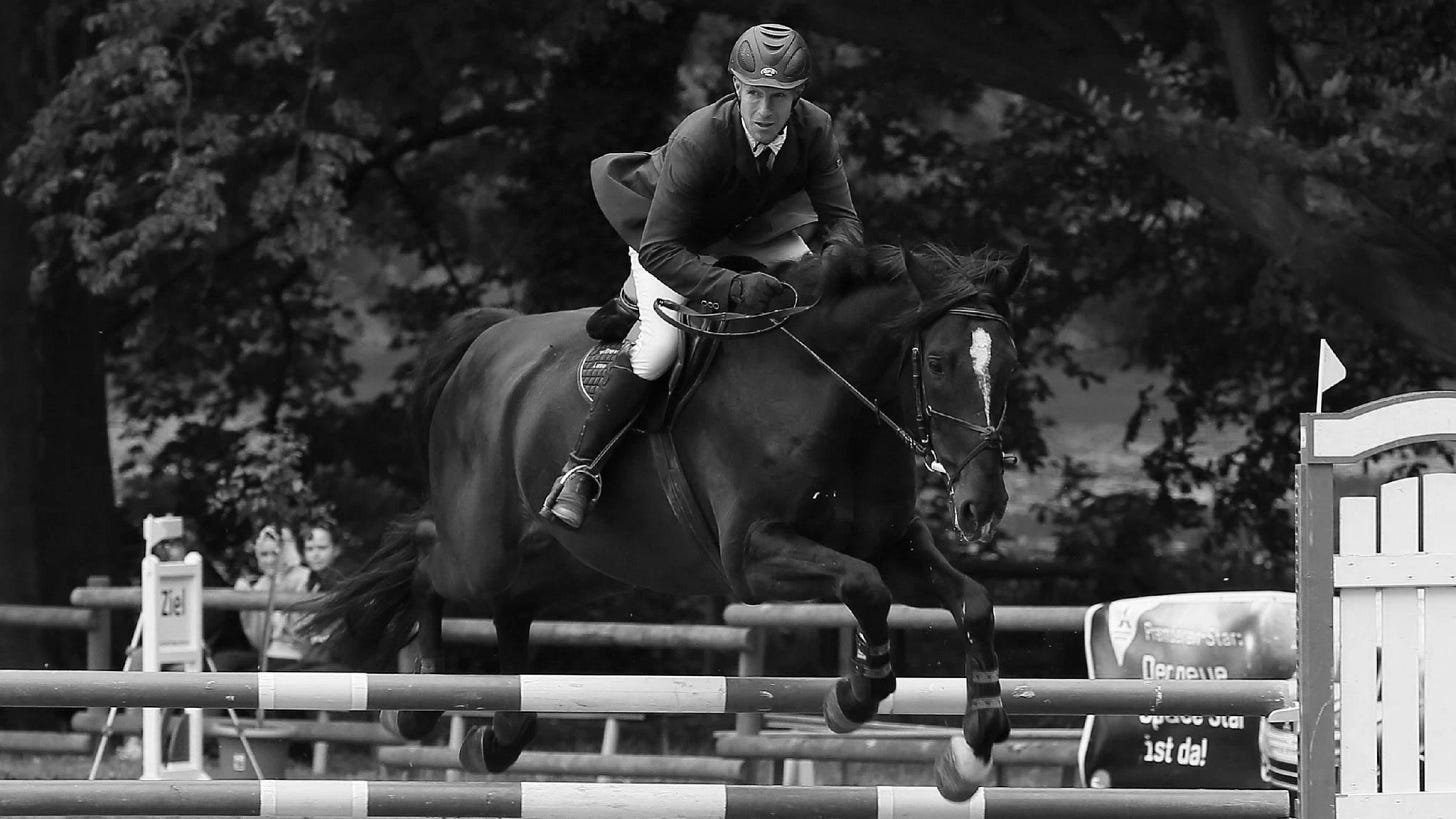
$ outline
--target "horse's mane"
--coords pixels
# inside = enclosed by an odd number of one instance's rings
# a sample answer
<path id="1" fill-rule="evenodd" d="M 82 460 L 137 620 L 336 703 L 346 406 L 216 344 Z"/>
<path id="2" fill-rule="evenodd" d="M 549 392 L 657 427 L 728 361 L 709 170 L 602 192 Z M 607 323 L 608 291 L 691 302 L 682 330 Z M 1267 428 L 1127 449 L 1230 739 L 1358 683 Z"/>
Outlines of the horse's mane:
<path id="1" fill-rule="evenodd" d="M 902 309 L 880 314 L 873 320 L 878 327 L 895 334 L 910 332 L 945 313 L 951 307 L 971 301 L 980 301 L 1003 315 L 1009 315 L 1009 305 L 986 285 L 988 274 L 1012 261 L 1013 256 L 986 247 L 962 256 L 943 244 L 925 243 L 908 248 L 895 245 L 878 245 L 866 249 L 867 263 L 863 277 L 856 279 L 848 265 L 824 264 L 822 256 L 809 257 L 794 266 L 793 274 L 801 280 L 821 281 L 823 296 L 846 295 L 865 287 L 897 282 L 908 278 L 907 262 L 912 256 L 919 270 L 931 271 L 936 285 L 927 292 L 919 292 L 919 301 Z"/>

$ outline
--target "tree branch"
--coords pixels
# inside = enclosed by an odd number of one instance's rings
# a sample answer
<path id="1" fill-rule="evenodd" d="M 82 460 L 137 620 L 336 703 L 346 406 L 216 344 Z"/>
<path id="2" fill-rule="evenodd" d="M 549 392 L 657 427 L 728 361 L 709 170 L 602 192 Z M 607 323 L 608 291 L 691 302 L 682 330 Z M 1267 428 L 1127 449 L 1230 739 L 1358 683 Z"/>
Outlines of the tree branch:
<path id="1" fill-rule="evenodd" d="M 1274 43 L 1270 23 L 1271 5 L 1269 0 L 1214 0 L 1213 9 L 1218 23 L 1241 122 L 1248 124 L 1264 123 L 1269 118 L 1271 111 L 1271 95 L 1275 79 Z"/>
<path id="2" fill-rule="evenodd" d="M 1108 97 L 1114 112 L 1126 107 L 1144 116 L 1143 126 L 1123 131 L 1123 150 L 1149 155 L 1160 170 L 1311 281 L 1327 281 L 1351 308 L 1403 334 L 1432 359 L 1456 369 L 1456 345 L 1450 345 L 1451 326 L 1456 323 L 1456 270 L 1450 253 L 1386 212 L 1365 195 L 1306 169 L 1296 148 L 1269 150 L 1274 138 L 1238 139 L 1238 130 L 1201 120 L 1191 135 L 1179 112 L 1161 111 L 1152 87 L 1137 69 L 1135 44 L 1125 42 L 1089 4 L 1034 0 L 1013 3 L 949 2 L 917 6 L 914 13 L 872 0 L 851 0 L 766 4 L 749 0 L 696 0 L 697 7 L 755 20 L 767 6 L 808 30 L 933 61 L 939 70 L 1012 92 L 1060 110 L 1083 116 L 1094 114 L 1079 88 L 1085 85 Z M 1258 68 L 1246 80 L 1268 93 Z"/>
<path id="3" fill-rule="evenodd" d="M 400 160 L 409 154 L 427 149 L 436 144 L 475 134 L 483 130 L 524 124 L 527 120 L 526 112 L 500 108 L 482 110 L 448 121 L 441 121 L 427 128 L 412 132 L 405 138 L 390 144 L 371 147 L 369 160 L 354 167 L 344 179 L 343 188 L 346 200 L 351 205 L 359 189 L 369 174 L 377 170 L 391 168 Z"/>

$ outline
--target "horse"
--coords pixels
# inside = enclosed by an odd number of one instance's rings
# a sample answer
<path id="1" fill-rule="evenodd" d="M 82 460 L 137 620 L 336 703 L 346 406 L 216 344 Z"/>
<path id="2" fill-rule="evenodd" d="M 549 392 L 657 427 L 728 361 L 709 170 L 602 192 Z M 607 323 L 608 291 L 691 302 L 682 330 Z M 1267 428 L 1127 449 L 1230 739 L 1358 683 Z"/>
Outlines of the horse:
<path id="1" fill-rule="evenodd" d="M 583 331 L 587 310 L 525 315 L 484 307 L 453 318 L 421 350 L 411 402 L 417 452 L 427 465 L 429 493 L 424 507 L 394 525 L 366 564 L 313 607 L 314 622 L 332 635 L 334 655 L 357 667 L 388 663 L 411 638 L 418 641 L 417 672 L 435 672 L 446 600 L 494 618 L 500 673 L 525 673 L 529 624 L 550 608 L 634 586 L 680 595 L 723 595 L 743 602 L 837 600 L 848 606 L 858 626 L 852 669 L 827 692 L 822 711 L 828 728 L 845 733 L 867 722 L 895 687 L 887 614 L 892 602 L 944 606 L 954 615 L 963 641 L 967 702 L 961 728 L 935 764 L 937 787 L 951 801 L 968 800 L 986 779 L 994 747 L 1010 732 L 1000 688 L 992 603 L 984 586 L 954 568 L 913 511 L 918 463 L 940 472 L 949 490 L 953 524 L 968 542 L 991 539 L 1007 504 L 1001 425 L 1017 357 L 1008 304 L 1031 266 L 1027 252 L 958 255 L 942 245 L 872 247 L 851 264 L 811 255 L 773 270 L 814 306 L 758 321 L 753 332 L 726 332 L 705 375 L 678 408 L 669 433 L 705 537 L 694 538 L 660 482 L 650 444 L 640 434 L 625 440 L 606 469 L 600 502 L 584 526 L 574 532 L 537 513 L 589 405 L 577 381 L 578 365 L 594 344 Z M 459 754 L 466 769 L 498 772 L 510 767 L 535 734 L 535 713 L 502 711 L 467 736 Z M 405 738 L 423 738 L 435 727 L 440 711 L 385 713 L 384 722 Z"/>

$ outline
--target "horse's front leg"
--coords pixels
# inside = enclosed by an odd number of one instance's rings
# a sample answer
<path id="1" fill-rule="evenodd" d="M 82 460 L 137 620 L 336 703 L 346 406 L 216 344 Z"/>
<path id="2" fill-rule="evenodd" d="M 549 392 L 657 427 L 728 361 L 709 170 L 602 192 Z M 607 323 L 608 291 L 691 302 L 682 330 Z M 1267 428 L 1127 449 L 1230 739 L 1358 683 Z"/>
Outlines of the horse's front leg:
<path id="1" fill-rule="evenodd" d="M 874 566 L 801 536 L 780 522 L 762 522 L 749 529 L 746 541 L 745 574 L 750 591 L 759 600 L 838 599 L 847 606 L 857 621 L 856 648 L 849 677 L 841 678 L 826 696 L 823 711 L 827 726 L 837 733 L 852 732 L 874 716 L 881 701 L 895 691 L 896 683 L 890 657 L 890 637 L 887 619 L 891 598 L 889 589 Z"/>
<path id="2" fill-rule="evenodd" d="M 963 722 L 963 738 L 954 738 L 935 766 L 937 786 L 943 796 L 954 801 L 968 800 L 984 783 L 989 776 L 993 746 L 1008 737 L 1010 725 L 1001 696 L 998 659 L 994 647 L 994 616 L 990 597 L 984 586 L 954 568 L 934 545 L 930 531 L 918 518 L 912 525 L 904 543 L 890 551 L 881 568 L 898 601 L 912 605 L 940 604 L 952 613 L 964 639 L 967 704 Z"/>

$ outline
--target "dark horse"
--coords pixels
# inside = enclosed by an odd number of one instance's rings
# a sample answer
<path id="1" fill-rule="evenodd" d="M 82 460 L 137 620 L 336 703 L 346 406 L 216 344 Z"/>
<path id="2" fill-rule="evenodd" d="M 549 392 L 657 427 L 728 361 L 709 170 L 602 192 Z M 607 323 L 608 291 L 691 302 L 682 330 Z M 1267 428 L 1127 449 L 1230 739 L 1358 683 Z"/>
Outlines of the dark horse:
<path id="1" fill-rule="evenodd" d="M 776 272 L 818 303 L 777 330 L 723 341 L 709 371 L 678 414 L 673 429 L 681 465 L 715 543 L 709 547 L 688 536 L 661 488 L 650 446 L 640 435 L 627 439 L 606 471 L 602 501 L 579 532 L 543 520 L 537 513 L 588 407 L 577 386 L 576 368 L 593 343 L 582 330 L 587 311 L 529 315 L 482 309 L 454 318 L 423 350 L 414 396 L 418 441 L 428 464 L 430 496 L 426 507 L 394 530 L 362 570 L 316 608 L 318 623 L 333 630 L 338 655 L 364 667 L 397 653 L 418 626 L 419 671 L 435 671 L 444 601 L 456 601 L 495 619 L 501 673 L 524 673 L 529 625 L 543 610 L 628 586 L 686 595 L 729 595 L 741 601 L 838 600 L 854 614 L 859 631 L 852 673 L 829 690 L 823 709 L 829 728 L 846 733 L 869 719 L 895 687 L 886 614 L 893 600 L 914 605 L 940 604 L 954 614 L 964 641 L 968 701 L 962 728 L 936 765 L 937 785 L 948 799 L 968 799 L 985 779 L 993 746 L 1007 737 L 1009 724 L 1000 695 L 992 606 L 984 586 L 953 569 L 913 510 L 918 462 L 946 473 L 957 527 L 970 539 L 989 539 L 1004 512 L 1003 454 L 999 430 L 1016 356 L 1007 305 L 1030 266 L 1025 249 L 1014 260 L 985 252 L 972 258 L 929 246 L 907 251 L 892 246 L 872 249 L 863 276 L 809 257 Z M 471 732 L 460 751 L 467 769 L 499 771 L 510 766 L 535 733 L 535 713 L 497 711 L 489 727 Z M 439 712 L 401 712 L 385 717 L 404 736 L 419 738 L 434 728 Z"/>

